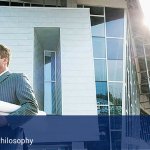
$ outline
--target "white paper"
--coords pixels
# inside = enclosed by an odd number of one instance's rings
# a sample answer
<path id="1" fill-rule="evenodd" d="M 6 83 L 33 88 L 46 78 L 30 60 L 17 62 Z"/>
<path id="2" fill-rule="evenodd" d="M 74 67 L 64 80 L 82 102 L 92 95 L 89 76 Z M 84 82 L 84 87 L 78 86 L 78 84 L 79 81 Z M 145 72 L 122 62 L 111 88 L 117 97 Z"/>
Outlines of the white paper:
<path id="1" fill-rule="evenodd" d="M 0 102 L 0 112 L 10 113 L 14 111 L 15 111 L 21 107 L 18 105 L 12 104 L 7 102 L 1 101 Z"/>
<path id="2" fill-rule="evenodd" d="M 10 114 L 9 113 L 1 112 L 0 111 L 0 115 L 6 116 Z"/>
<path id="3" fill-rule="evenodd" d="M 0 115 L 9 115 L 9 113 L 13 112 L 20 108 L 22 106 L 17 105 L 2 101 L 0 101 Z M 41 111 L 39 110 L 37 115 L 45 115 L 47 114 L 43 111 Z"/>

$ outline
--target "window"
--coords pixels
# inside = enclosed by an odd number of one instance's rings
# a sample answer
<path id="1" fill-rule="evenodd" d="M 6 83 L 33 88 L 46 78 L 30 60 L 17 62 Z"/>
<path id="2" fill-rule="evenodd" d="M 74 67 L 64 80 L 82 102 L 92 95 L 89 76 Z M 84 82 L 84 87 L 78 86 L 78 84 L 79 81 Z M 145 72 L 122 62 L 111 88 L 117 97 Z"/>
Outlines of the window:
<path id="1" fill-rule="evenodd" d="M 122 83 L 109 83 L 109 95 L 110 105 L 122 105 Z"/>
<path id="2" fill-rule="evenodd" d="M 85 8 L 90 8 L 90 14 L 95 15 L 104 15 L 104 8 L 102 7 L 95 7 L 89 6 L 85 6 Z"/>
<path id="3" fill-rule="evenodd" d="M 110 106 L 110 115 L 122 115 L 122 107 L 120 106 Z"/>
<path id="4" fill-rule="evenodd" d="M 139 57 L 138 59 L 139 63 L 140 71 L 146 71 L 146 68 L 145 57 Z"/>
<path id="5" fill-rule="evenodd" d="M 108 38 L 107 41 L 108 59 L 123 59 L 123 40 L 121 39 Z"/>
<path id="6" fill-rule="evenodd" d="M 91 24 L 92 36 L 97 36 L 104 37 L 105 35 L 104 19 L 103 17 L 99 17 L 91 16 Z"/>
<path id="7" fill-rule="evenodd" d="M 109 83 L 109 94 L 110 108 L 110 114 L 113 115 L 121 115 L 122 113 L 122 83 Z"/>
<path id="8" fill-rule="evenodd" d="M 93 48 L 94 58 L 105 58 L 106 56 L 105 40 L 106 39 L 98 37 L 94 37 L 92 38 L 93 42 Z"/>
<path id="9" fill-rule="evenodd" d="M 55 73 L 56 59 L 55 52 L 50 51 L 46 50 L 44 52 L 44 111 L 48 114 L 52 114 L 52 108 L 54 102 L 55 104 L 56 98 L 55 92 L 56 80 Z"/>
<path id="10" fill-rule="evenodd" d="M 100 105 L 100 104 L 104 105 L 108 105 L 108 97 L 107 86 L 107 82 L 96 82 L 96 92 L 97 104 Z"/>
<path id="11" fill-rule="evenodd" d="M 106 33 L 108 37 L 123 37 L 124 35 L 124 10 L 122 9 L 110 8 L 106 8 Z"/>
<path id="12" fill-rule="evenodd" d="M 122 81 L 123 79 L 123 61 L 121 60 L 108 60 L 108 77 L 109 81 Z"/>
<path id="13" fill-rule="evenodd" d="M 107 80 L 106 69 L 106 60 L 95 59 L 94 61 L 95 69 L 95 81 L 106 81 Z"/>
<path id="14" fill-rule="evenodd" d="M 145 45 L 145 52 L 147 56 L 150 56 L 150 45 Z"/>
<path id="15" fill-rule="evenodd" d="M 108 106 L 98 106 L 97 111 L 98 111 L 98 115 L 108 115 Z"/>

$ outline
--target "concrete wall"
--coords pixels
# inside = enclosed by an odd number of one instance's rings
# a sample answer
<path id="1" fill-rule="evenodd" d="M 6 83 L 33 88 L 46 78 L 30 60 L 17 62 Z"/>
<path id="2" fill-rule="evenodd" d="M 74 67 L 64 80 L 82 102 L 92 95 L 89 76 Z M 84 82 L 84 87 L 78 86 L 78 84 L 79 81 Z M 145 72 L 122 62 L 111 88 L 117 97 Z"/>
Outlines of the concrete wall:
<path id="1" fill-rule="evenodd" d="M 61 40 L 60 38 L 61 56 L 61 67 L 62 101 L 62 114 L 67 115 L 94 115 L 97 113 L 96 104 L 96 97 L 94 77 L 94 67 L 91 35 L 90 24 L 89 10 L 88 9 L 50 8 L 30 8 L 4 7 L 0 7 L 0 43 L 5 44 L 12 49 L 12 59 L 10 69 L 15 72 L 22 72 L 26 73 L 29 77 L 30 80 L 33 84 L 33 80 L 34 40 L 34 27 L 60 27 L 60 32 Z"/>
<path id="2" fill-rule="evenodd" d="M 56 113 L 58 114 L 62 114 L 62 92 L 61 77 L 61 50 L 59 49 L 61 49 L 60 45 L 60 41 L 59 40 L 58 46 L 56 50 L 56 105 L 55 103 L 56 109 Z"/>
<path id="3" fill-rule="evenodd" d="M 33 81 L 34 85 L 33 85 L 35 93 L 37 99 L 39 104 L 39 107 L 42 111 L 44 108 L 44 55 L 43 51 L 44 51 L 40 41 L 39 40 L 37 35 L 35 31 L 34 36 L 34 53 L 33 51 L 34 55 L 34 64 L 33 68 L 34 70 L 33 77 Z"/>

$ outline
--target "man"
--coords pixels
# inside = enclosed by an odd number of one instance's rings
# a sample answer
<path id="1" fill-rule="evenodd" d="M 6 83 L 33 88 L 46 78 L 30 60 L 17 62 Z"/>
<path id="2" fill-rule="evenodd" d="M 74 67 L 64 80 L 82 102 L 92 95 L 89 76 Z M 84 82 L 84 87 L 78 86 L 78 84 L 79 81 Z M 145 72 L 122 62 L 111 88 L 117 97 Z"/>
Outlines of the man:
<path id="1" fill-rule="evenodd" d="M 0 100 L 3 101 L 11 103 L 20 105 L 21 107 L 17 110 L 11 113 L 10 115 L 35 115 L 38 111 L 38 105 L 32 89 L 26 76 L 21 73 L 10 73 L 8 69 L 9 62 L 10 58 L 10 50 L 6 47 L 5 46 L 0 44 Z M 7 119 L 6 121 L 5 117 L 1 117 L 0 126 L 7 124 Z"/>

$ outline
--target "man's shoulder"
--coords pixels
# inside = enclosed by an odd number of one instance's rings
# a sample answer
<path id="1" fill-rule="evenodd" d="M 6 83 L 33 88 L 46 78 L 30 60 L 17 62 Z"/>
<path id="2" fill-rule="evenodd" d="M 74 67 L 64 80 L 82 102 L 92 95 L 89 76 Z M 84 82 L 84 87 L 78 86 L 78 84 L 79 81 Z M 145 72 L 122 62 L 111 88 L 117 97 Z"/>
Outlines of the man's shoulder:
<path id="1" fill-rule="evenodd" d="M 25 78 L 27 78 L 25 74 L 23 73 L 11 73 L 10 76 L 10 78 L 17 79 L 17 80 Z"/>
<path id="2" fill-rule="evenodd" d="M 13 77 L 18 76 L 23 76 L 25 74 L 21 73 L 11 73 L 9 74 Z"/>

